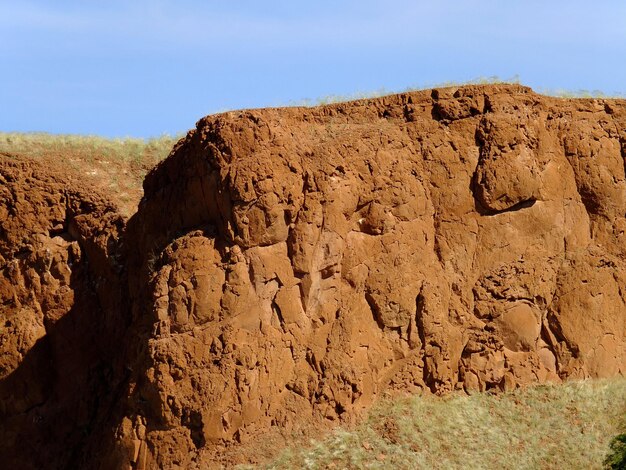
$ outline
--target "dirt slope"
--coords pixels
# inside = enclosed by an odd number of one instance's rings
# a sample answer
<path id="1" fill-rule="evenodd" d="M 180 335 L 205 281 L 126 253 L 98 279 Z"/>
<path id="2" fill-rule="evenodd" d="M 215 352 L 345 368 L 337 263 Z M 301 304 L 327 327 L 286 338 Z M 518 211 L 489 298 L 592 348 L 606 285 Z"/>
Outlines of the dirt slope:
<path id="1" fill-rule="evenodd" d="M 4 323 L 0 377 L 1 453 L 36 467 L 39 460 L 55 456 L 55 464 L 128 468 L 188 468 L 262 459 L 260 436 L 296 432 L 354 418 L 385 392 L 509 389 L 530 383 L 626 374 L 626 265 L 624 237 L 626 206 L 626 102 L 614 100 L 566 100 L 543 97 L 522 86 L 489 85 L 418 92 L 320 107 L 231 112 L 203 119 L 146 178 L 140 210 L 125 224 L 105 200 L 79 190 L 29 163 L 5 157 L 0 164 L 3 187 L 0 202 L 0 304 Z M 65 444 L 34 423 L 40 410 L 51 410 L 48 419 L 64 433 Z M 37 431 L 42 446 L 21 455 L 11 441 Z M 36 392 L 23 400 L 13 384 L 20 381 Z M 73 317 L 67 331 L 47 326 Z M 78 404 L 84 408 L 83 414 L 57 414 Z M 36 350 L 56 347 L 54 355 Z M 54 271 L 45 250 L 53 254 Z"/>

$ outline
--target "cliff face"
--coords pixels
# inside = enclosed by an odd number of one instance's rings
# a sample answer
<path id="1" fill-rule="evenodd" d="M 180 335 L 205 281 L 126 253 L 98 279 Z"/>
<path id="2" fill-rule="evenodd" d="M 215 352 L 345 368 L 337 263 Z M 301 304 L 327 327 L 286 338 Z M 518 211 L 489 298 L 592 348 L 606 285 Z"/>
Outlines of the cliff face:
<path id="1" fill-rule="evenodd" d="M 387 391 L 433 391 L 508 389 L 531 383 L 626 374 L 626 178 L 626 102 L 614 100 L 566 100 L 543 97 L 521 86 L 474 86 L 412 93 L 321 107 L 232 112 L 204 118 L 144 180 L 144 199 L 126 227 L 102 202 L 62 217 L 54 212 L 65 204 L 54 199 L 42 217 L 50 227 L 38 232 L 24 215 L 42 209 L 34 199 L 17 206 L 8 191 L 0 202 L 2 303 L 7 324 L 2 332 L 2 412 L 11 420 L 34 413 L 32 405 L 17 405 L 11 380 L 38 344 L 53 341 L 50 329 L 40 327 L 40 317 L 66 318 L 74 309 L 81 318 L 105 319 L 102 334 L 91 326 L 88 344 L 73 342 L 73 349 L 89 351 L 74 362 L 75 350 L 59 350 L 49 372 L 64 377 L 67 366 L 90 372 L 96 363 L 109 366 L 109 379 L 93 379 L 91 387 L 108 405 L 84 403 L 92 422 L 82 439 L 91 456 L 77 452 L 72 461 L 144 468 L 156 466 L 189 468 L 201 463 L 255 459 L 251 442 L 271 429 L 292 432 L 353 417 Z M 49 380 L 29 375 L 39 403 L 67 400 Z M 46 281 L 41 251 L 53 243 L 59 272 L 71 265 L 69 277 Z M 53 296 L 70 285 L 62 310 L 41 303 L 35 281 L 22 282 L 12 271 L 17 262 L 22 279 L 39 277 L 41 295 Z M 57 219 L 86 221 L 60 240 L 54 229 Z M 5 182 L 17 164 L 5 159 L 0 170 Z M 66 417 L 65 426 L 75 431 L 78 418 Z M 100 299 L 97 310 L 84 304 L 84 299 Z M 96 278 L 105 279 L 106 289 L 97 286 Z M 47 199 L 56 190 L 40 189 Z M 9 423 L 1 431 L 15 436 Z M 83 397 L 86 385 L 74 385 Z"/>
<path id="2" fill-rule="evenodd" d="M 3 468 L 73 468 L 83 458 L 81 454 L 92 435 L 105 426 L 101 420 L 126 388 L 121 369 L 123 360 L 117 353 L 130 317 L 122 294 L 126 291 L 121 238 L 125 222 L 116 212 L 116 207 L 67 174 L 15 157 L 0 157 L 0 461 Z"/>

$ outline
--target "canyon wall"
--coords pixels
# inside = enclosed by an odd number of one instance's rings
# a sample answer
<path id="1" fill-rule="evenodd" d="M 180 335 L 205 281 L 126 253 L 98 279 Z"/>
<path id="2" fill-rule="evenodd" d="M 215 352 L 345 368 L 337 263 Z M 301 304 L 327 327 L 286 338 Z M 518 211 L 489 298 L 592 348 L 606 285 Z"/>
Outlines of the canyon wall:
<path id="1" fill-rule="evenodd" d="M 626 171 L 626 102 L 618 100 L 548 98 L 518 85 L 488 85 L 424 91 L 318 107 L 235 111 L 204 118 L 144 180 L 144 196 L 135 215 L 126 222 L 105 199 L 71 187 L 32 163 L 8 155 L 0 161 L 0 303 L 2 314 L 0 379 L 1 453 L 32 462 L 50 453 L 60 463 L 103 468 L 190 468 L 261 459 L 254 443 L 270 432 L 289 434 L 354 418 L 385 394 L 400 392 L 445 393 L 455 391 L 507 390 L 533 383 L 626 374 Z M 10 444 L 35 432 L 43 446 L 23 456 Z M 60 423 L 54 439 L 39 416 L 44 423 Z M 69 444 L 55 454 L 61 435 Z"/>

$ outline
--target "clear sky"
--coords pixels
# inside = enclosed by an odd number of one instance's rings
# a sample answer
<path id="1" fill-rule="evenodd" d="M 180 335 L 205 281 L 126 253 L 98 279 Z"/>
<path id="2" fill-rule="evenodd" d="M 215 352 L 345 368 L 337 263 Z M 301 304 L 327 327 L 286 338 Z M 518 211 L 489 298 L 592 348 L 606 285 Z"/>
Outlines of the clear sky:
<path id="1" fill-rule="evenodd" d="M 0 131 L 35 131 L 145 137 L 179 133 L 192 127 L 201 116 L 229 109 L 274 106 L 332 95 L 350 95 L 384 89 L 391 92 L 448 81 L 464 81 L 483 76 L 518 77 L 522 82 L 535 88 L 600 90 L 606 93 L 626 94 L 626 1 L 495 0 L 437 1 L 406 0 L 290 1 L 211 0 L 59 1 L 0 0 Z"/>

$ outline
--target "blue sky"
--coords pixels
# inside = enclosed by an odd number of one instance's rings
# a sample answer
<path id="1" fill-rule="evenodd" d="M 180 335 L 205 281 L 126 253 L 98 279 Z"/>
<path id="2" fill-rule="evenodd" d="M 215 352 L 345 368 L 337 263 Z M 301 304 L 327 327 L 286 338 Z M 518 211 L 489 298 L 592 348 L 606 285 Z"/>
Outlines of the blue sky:
<path id="1" fill-rule="evenodd" d="M 0 131 L 30 131 L 146 137 L 185 132 L 203 115 L 230 109 L 275 106 L 332 95 L 350 95 L 384 89 L 391 92 L 448 81 L 464 81 L 483 76 L 518 77 L 523 83 L 538 89 L 581 89 L 626 94 L 626 1 L 447 0 L 319 1 L 147 1 L 62 1 L 0 0 Z"/>

